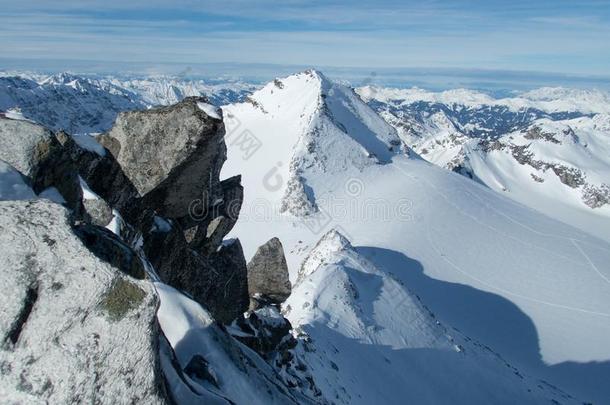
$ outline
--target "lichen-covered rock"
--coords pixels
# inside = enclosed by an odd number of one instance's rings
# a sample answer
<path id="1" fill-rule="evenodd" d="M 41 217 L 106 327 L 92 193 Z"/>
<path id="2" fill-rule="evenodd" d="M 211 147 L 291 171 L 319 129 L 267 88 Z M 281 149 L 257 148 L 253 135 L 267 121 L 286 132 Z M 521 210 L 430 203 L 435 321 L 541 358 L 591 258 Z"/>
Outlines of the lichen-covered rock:
<path id="1" fill-rule="evenodd" d="M 156 320 L 157 296 L 151 284 L 131 278 L 120 269 L 101 260 L 88 249 L 74 233 L 70 226 L 66 209 L 57 204 L 43 200 L 0 202 L 0 371 L 0 397 L 4 403 L 98 403 L 102 404 L 133 403 L 160 404 L 166 402 L 158 357 L 158 325 Z"/>
<path id="2" fill-rule="evenodd" d="M 248 264 L 248 284 L 250 297 L 255 300 L 264 299 L 266 302 L 279 304 L 286 300 L 291 292 L 291 287 L 287 265 L 282 245 L 278 238 L 273 238 L 260 247 Z"/>
<path id="3" fill-rule="evenodd" d="M 83 204 L 84 210 L 89 217 L 92 224 L 103 227 L 107 226 L 111 222 L 113 218 L 113 214 L 112 209 L 109 204 L 105 201 L 100 198 L 98 199 L 84 199 Z"/>
<path id="4" fill-rule="evenodd" d="M 216 201 L 220 169 L 226 158 L 226 148 L 223 137 L 225 132 L 222 120 L 208 116 L 198 105 L 200 98 L 192 97 L 172 106 L 142 111 L 133 111 L 120 113 L 111 131 L 98 139 L 112 153 L 142 198 L 143 206 L 156 210 L 159 215 L 170 218 L 189 218 L 189 207 L 193 201 L 200 200 L 207 207 L 211 201 Z"/>

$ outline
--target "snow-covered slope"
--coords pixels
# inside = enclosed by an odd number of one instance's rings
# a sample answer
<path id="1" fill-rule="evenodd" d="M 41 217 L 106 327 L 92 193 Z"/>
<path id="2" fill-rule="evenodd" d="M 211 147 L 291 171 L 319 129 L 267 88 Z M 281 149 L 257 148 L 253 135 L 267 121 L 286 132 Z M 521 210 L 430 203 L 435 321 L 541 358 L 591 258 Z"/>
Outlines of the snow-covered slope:
<path id="1" fill-rule="evenodd" d="M 463 151 L 463 159 L 460 163 L 465 171 L 494 190 L 507 193 L 510 197 L 538 210 L 607 240 L 610 240 L 610 115 L 598 114 L 592 118 L 586 117 L 563 121 L 537 120 L 527 129 L 510 133 L 495 141 L 471 141 L 465 144 Z"/>
<path id="2" fill-rule="evenodd" d="M 365 87 L 358 90 L 361 96 L 391 124 L 396 128 L 402 139 L 425 159 L 439 166 L 467 175 L 498 191 L 505 192 L 512 198 L 567 223 L 610 241 L 610 160 L 609 155 L 610 129 L 608 114 L 610 96 L 602 91 L 545 88 L 525 93 L 513 98 L 495 99 L 485 94 L 467 90 L 458 90 L 434 93 L 416 89 L 405 90 Z"/>
<path id="3" fill-rule="evenodd" d="M 240 236 L 247 256 L 252 256 L 254 248 L 276 235 L 283 241 L 294 283 L 301 263 L 323 233 L 334 226 L 347 237 L 363 256 L 381 270 L 391 273 L 422 299 L 443 324 L 459 329 L 461 333 L 486 345 L 524 373 L 537 376 L 559 386 L 580 399 L 601 401 L 610 395 L 604 383 L 610 370 L 610 254 L 608 243 L 542 215 L 466 178 L 436 167 L 414 156 L 410 157 L 396 150 L 388 154 L 395 135 L 379 123 L 372 112 L 356 100 L 344 102 L 349 90 L 330 83 L 320 74 L 308 72 L 280 80 L 281 86 L 272 83 L 253 95 L 250 102 L 228 106 L 224 110 L 227 129 L 228 160 L 223 169 L 225 178 L 241 172 L 245 199 L 240 218 L 233 232 Z M 296 177 L 310 201 L 315 201 L 315 210 L 281 210 Z M 367 148 L 381 143 L 388 147 L 386 154 L 375 159 Z M 370 367 L 366 357 L 355 353 L 352 367 Z M 347 130 L 338 131 L 321 115 L 334 116 Z M 361 124 L 345 121 L 336 111 L 350 111 L 350 119 L 362 119 Z M 319 132 L 311 136 L 311 123 L 326 120 L 327 125 L 315 126 Z M 311 289 L 309 302 L 317 300 L 323 289 Z M 377 296 L 368 290 L 368 305 L 374 305 Z M 330 87 L 336 89 L 333 95 L 322 89 Z M 355 159 L 356 165 L 342 164 Z M 316 157 L 325 157 L 323 166 Z M 386 390 L 393 389 L 388 379 Z M 380 318 L 391 315 L 376 313 Z M 371 341 L 364 345 L 380 345 Z"/>
<path id="4" fill-rule="evenodd" d="M 285 312 L 292 324 L 311 339 L 315 352 L 307 352 L 304 357 L 316 377 L 320 389 L 339 403 L 362 404 L 378 403 L 395 404 L 408 402 L 421 403 L 507 403 L 537 403 L 549 401 L 573 402 L 566 394 L 527 376 L 489 349 L 462 335 L 459 331 L 445 327 L 425 305 L 394 275 L 381 270 L 368 260 L 339 233 L 331 229 L 317 244 L 303 264 L 291 297 L 285 304 Z"/>

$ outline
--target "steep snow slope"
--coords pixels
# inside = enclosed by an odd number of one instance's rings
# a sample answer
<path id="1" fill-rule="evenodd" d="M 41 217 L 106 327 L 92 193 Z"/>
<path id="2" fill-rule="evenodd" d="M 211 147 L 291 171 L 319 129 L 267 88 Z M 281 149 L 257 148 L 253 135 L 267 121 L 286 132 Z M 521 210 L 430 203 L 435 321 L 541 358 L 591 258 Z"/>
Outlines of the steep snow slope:
<path id="1" fill-rule="evenodd" d="M 330 86 L 346 94 L 347 90 L 329 82 L 320 74 L 309 72 L 281 79 L 282 87 L 272 83 L 253 95 L 251 102 L 225 107 L 224 112 L 227 128 L 228 160 L 223 169 L 223 177 L 241 173 L 245 191 L 245 202 L 234 232 L 242 240 L 247 256 L 251 256 L 255 248 L 273 236 L 279 236 L 286 249 L 293 282 L 302 261 L 320 236 L 331 227 L 338 227 L 368 260 L 380 268 L 391 272 L 417 294 L 443 322 L 488 346 L 528 374 L 537 375 L 559 385 L 580 399 L 600 401 L 610 395 L 604 382 L 610 370 L 610 271 L 610 246 L 605 242 L 533 211 L 467 179 L 396 151 L 382 159 L 372 157 L 361 142 L 349 142 L 362 136 L 374 138 L 365 143 L 392 145 L 393 133 L 378 130 L 362 131 L 368 125 L 342 122 L 347 132 L 321 127 L 315 137 L 309 135 L 312 121 L 325 120 L 321 115 L 334 116 L 334 106 L 346 106 L 321 90 Z M 295 177 L 315 209 L 296 211 L 282 209 Z M 366 119 L 375 122 L 374 114 L 362 104 L 347 110 L 365 112 Z M 326 156 L 325 166 L 317 162 L 320 156 Z M 321 98 L 327 108 L 319 108 Z M 308 148 L 302 148 L 304 137 Z M 364 359 L 360 367 L 368 367 Z"/>
<path id="2" fill-rule="evenodd" d="M 387 403 L 396 404 L 408 402 L 423 403 L 537 403 L 550 401 L 573 402 L 566 394 L 527 376 L 493 352 L 455 330 L 446 328 L 396 276 L 381 270 L 368 260 L 339 233 L 332 230 L 321 239 L 303 264 L 291 297 L 285 304 L 285 311 L 294 327 L 307 334 L 316 350 L 305 354 L 305 359 L 316 376 L 320 389 L 338 402 L 353 404 Z"/>
<path id="3" fill-rule="evenodd" d="M 360 170 L 372 165 L 389 163 L 394 156 L 405 151 L 395 130 L 358 98 L 351 88 L 332 83 L 321 74 L 314 71 L 307 71 L 281 80 L 277 79 L 249 97 L 246 103 L 233 105 L 226 109 L 227 131 L 227 140 L 243 158 L 251 161 L 250 170 L 254 170 L 255 176 L 263 180 L 265 189 L 274 192 L 282 190 L 280 211 L 295 214 L 310 214 L 317 211 L 316 196 L 309 184 L 309 179 L 324 173 L 339 173 L 353 168 Z M 247 126 L 241 126 L 242 116 L 248 117 L 254 115 L 261 120 L 249 121 Z M 269 172 L 269 159 L 277 158 L 274 172 Z M 272 152 L 267 155 L 257 152 L 258 148 Z M 268 135 L 266 142 L 258 136 L 262 134 Z"/>

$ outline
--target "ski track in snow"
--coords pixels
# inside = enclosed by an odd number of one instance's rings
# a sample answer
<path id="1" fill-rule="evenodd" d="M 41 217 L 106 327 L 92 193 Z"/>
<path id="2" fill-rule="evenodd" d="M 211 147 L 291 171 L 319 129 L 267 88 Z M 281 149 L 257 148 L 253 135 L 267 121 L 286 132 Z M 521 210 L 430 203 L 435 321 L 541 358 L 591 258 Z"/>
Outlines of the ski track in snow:
<path id="1" fill-rule="evenodd" d="M 453 268 L 462 274 L 484 286 L 495 291 L 532 302 L 558 308 L 610 318 L 610 314 L 602 312 L 588 310 L 581 308 L 549 302 L 510 291 L 493 285 L 471 274 L 452 261 L 443 253 L 439 249 L 431 237 L 429 227 L 426 227 L 427 239 L 433 250 L 447 263 Z M 488 228 L 497 233 L 511 238 L 529 247 L 534 247 L 551 253 L 556 254 L 543 247 L 533 244 L 527 244 L 515 237 L 508 235 L 489 225 L 482 223 L 475 217 L 463 211 L 449 199 L 447 195 L 440 190 L 427 179 L 422 179 L 440 196 L 456 209 L 459 213 L 472 219 L 476 222 Z M 563 237 L 558 235 L 548 235 L 542 232 L 538 231 L 507 216 L 506 217 L 510 220 L 528 230 L 543 236 L 552 236 L 570 241 L 579 251 L 585 258 L 597 274 L 608 283 L 610 283 L 606 277 L 601 273 L 584 252 L 576 243 L 575 239 Z M 407 172 L 398 165 L 394 166 L 402 173 L 413 180 L 420 180 L 420 178 L 413 176 Z M 558 256 L 581 266 L 584 264 L 564 256 Z M 493 211 L 505 215 L 485 202 L 480 200 L 484 204 Z M 472 194 L 466 191 L 467 194 L 472 195 Z"/>
<path id="2" fill-rule="evenodd" d="M 570 239 L 571 241 L 578 250 L 584 257 L 588 262 L 593 269 L 603 280 L 610 285 L 610 279 L 609 279 L 604 275 L 599 270 L 595 264 L 593 263 L 589 257 L 584 251 L 578 244 L 577 242 L 583 242 L 575 239 Z"/>
<path id="3" fill-rule="evenodd" d="M 559 235 L 554 235 L 539 231 L 517 220 L 493 207 L 481 197 L 467 191 L 464 191 L 469 195 L 485 204 L 488 208 L 512 222 L 526 229 L 535 234 L 546 237 L 567 240 L 571 242 L 585 259 L 593 270 L 607 283 L 610 284 L 610 280 L 600 271 L 585 252 L 578 244 L 578 242 L 585 244 L 590 244 L 601 250 L 608 252 L 610 252 L 610 250 L 600 246 L 594 245 L 590 242 L 589 242 L 574 238 L 570 238 Z M 581 263 L 573 260 L 562 255 L 558 255 L 554 253 L 556 255 L 578 265 L 584 265 Z M 533 245 L 527 245 L 529 246 L 533 246 L 545 250 L 547 249 Z"/>

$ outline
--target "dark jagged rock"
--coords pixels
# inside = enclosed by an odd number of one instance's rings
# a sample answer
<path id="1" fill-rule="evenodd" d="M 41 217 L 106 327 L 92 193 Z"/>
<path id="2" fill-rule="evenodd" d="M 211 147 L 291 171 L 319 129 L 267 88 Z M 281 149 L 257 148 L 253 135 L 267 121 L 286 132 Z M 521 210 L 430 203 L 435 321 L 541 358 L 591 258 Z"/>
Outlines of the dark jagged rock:
<path id="1" fill-rule="evenodd" d="M 225 323 L 229 323 L 237 318 L 241 318 L 248 308 L 249 302 L 248 288 L 247 267 L 246 262 L 241 244 L 237 238 L 224 243 L 219 250 L 210 256 L 210 260 L 213 267 L 220 276 L 219 283 L 221 287 L 216 289 L 207 301 L 213 303 L 210 309 L 218 320 Z"/>
<path id="2" fill-rule="evenodd" d="M 175 105 L 143 111 L 132 111 L 119 114 L 114 126 L 110 131 L 99 138 L 100 142 L 111 152 L 137 190 L 142 200 L 142 206 L 156 210 L 158 214 L 168 218 L 189 219 L 189 208 L 194 201 L 201 201 L 206 208 L 217 199 L 220 168 L 226 159 L 226 147 L 224 141 L 224 125 L 222 121 L 210 117 L 199 108 L 197 104 L 204 99 L 191 97 Z"/>
<path id="3" fill-rule="evenodd" d="M 297 343 L 296 339 L 290 334 L 292 327 L 289 321 L 281 315 L 277 309 L 273 306 L 267 306 L 254 311 L 250 311 L 245 319 L 239 321 L 237 324 L 245 334 L 235 337 L 264 357 L 269 358 L 272 353 L 294 348 Z"/>
<path id="4" fill-rule="evenodd" d="M 87 247 L 93 253 L 102 260 L 109 263 L 123 272 L 137 279 L 144 279 L 146 275 L 143 265 L 139 257 L 134 253 L 132 249 L 111 232 L 102 227 L 85 224 L 75 226 L 75 232 Z"/>
<path id="5" fill-rule="evenodd" d="M 81 147 L 74 141 L 73 137 L 64 132 L 60 132 L 55 136 L 59 142 L 63 147 L 73 166 L 73 170 L 77 172 L 90 188 L 112 207 L 127 215 L 130 210 L 134 208 L 134 202 L 138 196 L 138 192 L 124 172 L 119 164 L 113 156 L 107 151 L 103 154 L 99 154 L 93 151 L 87 150 Z"/>
<path id="6" fill-rule="evenodd" d="M 256 300 L 263 300 L 278 304 L 284 302 L 291 292 L 288 269 L 282 245 L 278 238 L 273 238 L 257 249 L 254 256 L 248 264 L 248 284 L 250 297 L 255 300 L 250 306 L 256 308 Z"/>
<path id="7" fill-rule="evenodd" d="M 240 316 L 247 310 L 248 304 L 247 269 L 242 247 L 238 240 L 223 245 L 219 251 L 207 256 L 201 254 L 189 248 L 182 231 L 178 225 L 166 232 L 156 231 L 145 236 L 144 245 L 144 250 L 146 254 L 162 281 L 189 294 L 192 298 L 203 305 L 219 322 L 228 323 Z"/>
<path id="8" fill-rule="evenodd" d="M 237 221 L 243 201 L 243 188 L 241 185 L 241 176 L 238 175 L 220 182 L 220 186 L 222 198 L 218 204 L 214 205 L 210 211 L 193 230 L 193 235 L 189 242 L 191 247 L 202 254 L 209 254 L 216 251 L 222 242 L 223 238 L 229 233 Z"/>

